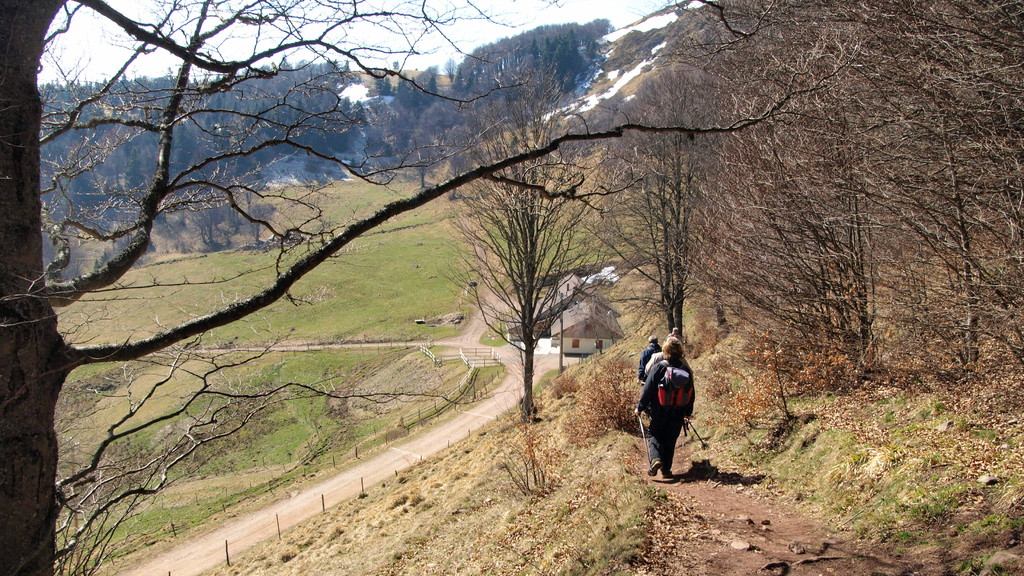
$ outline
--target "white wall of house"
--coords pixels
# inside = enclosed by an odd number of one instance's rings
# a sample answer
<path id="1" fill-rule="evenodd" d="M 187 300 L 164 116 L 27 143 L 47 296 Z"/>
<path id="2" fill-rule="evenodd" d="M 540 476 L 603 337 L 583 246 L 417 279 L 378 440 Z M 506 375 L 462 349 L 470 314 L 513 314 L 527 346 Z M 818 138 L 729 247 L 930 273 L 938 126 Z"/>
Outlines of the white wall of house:
<path id="1" fill-rule="evenodd" d="M 588 355 L 600 353 L 614 344 L 614 340 L 604 339 L 576 338 L 567 337 L 561 340 L 556 338 L 552 344 L 557 346 L 561 342 L 563 354 L 571 354 Z"/>

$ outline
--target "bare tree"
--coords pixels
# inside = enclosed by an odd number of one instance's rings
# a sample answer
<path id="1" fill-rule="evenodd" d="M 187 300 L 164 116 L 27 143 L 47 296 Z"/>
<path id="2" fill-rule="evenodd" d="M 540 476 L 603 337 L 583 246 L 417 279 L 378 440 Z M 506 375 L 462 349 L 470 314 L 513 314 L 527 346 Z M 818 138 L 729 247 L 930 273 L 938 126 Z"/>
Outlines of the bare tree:
<path id="1" fill-rule="evenodd" d="M 755 1 L 708 4 L 708 13 L 726 21 L 723 33 L 707 46 L 715 50 L 715 60 L 704 72 L 716 81 L 710 93 L 711 109 L 739 111 L 767 92 L 787 90 L 812 78 L 816 88 L 787 111 L 781 121 L 723 140 L 714 178 L 709 179 L 702 240 L 715 246 L 708 254 L 705 281 L 715 295 L 729 300 L 752 333 L 771 333 L 774 342 L 787 342 L 786 352 L 836 353 L 850 358 L 858 367 L 870 363 L 873 347 L 879 265 L 877 248 L 879 217 L 867 197 L 867 183 L 851 144 L 856 112 L 847 103 L 856 89 L 843 82 L 854 52 L 846 42 L 849 25 L 820 6 L 799 2 L 764 3 Z M 824 34 L 802 33 L 827 21 Z"/>
<path id="2" fill-rule="evenodd" d="M 1019 129 L 1013 110 L 1019 109 L 1022 78 L 1017 67 L 1007 64 L 1020 58 L 1020 9 L 1016 2 L 993 2 L 982 7 L 956 0 L 938 0 L 909 4 L 879 0 L 870 2 L 775 3 L 769 18 L 760 18 L 758 38 L 741 36 L 728 47 L 743 59 L 723 58 L 740 77 L 757 83 L 739 94 L 761 94 L 762 86 L 781 85 L 802 77 L 828 77 L 828 87 L 789 109 L 784 121 L 736 139 L 723 212 L 744 228 L 730 228 L 731 252 L 744 257 L 715 267 L 778 329 L 806 344 L 822 342 L 843 348 L 859 366 L 869 366 L 882 344 L 886 355 L 911 368 L 925 362 L 933 372 L 961 378 L 981 369 L 984 362 L 1021 361 L 1020 289 L 1021 215 Z M 891 338 L 880 342 L 875 322 L 885 321 Z"/>
<path id="3" fill-rule="evenodd" d="M 707 181 L 714 172 L 715 148 L 714 138 L 675 134 L 665 134 L 645 138 L 631 137 L 618 141 L 606 166 L 617 166 L 611 173 L 627 188 L 609 206 L 601 224 L 600 237 L 628 266 L 645 280 L 636 292 L 628 296 L 630 304 L 642 311 L 658 311 L 664 320 L 666 331 L 683 326 L 684 305 L 697 290 L 700 271 L 707 256 L 703 243 L 709 236 L 705 230 Z M 630 113 L 646 118 L 657 116 L 683 122 L 708 122 L 710 114 L 700 96 L 704 88 L 696 71 L 677 68 L 660 74 L 644 85 Z"/>
<path id="4" fill-rule="evenodd" d="M 713 270 L 717 282 L 758 313 L 748 318 L 762 331 L 771 330 L 780 341 L 801 342 L 813 349 L 834 349 L 850 356 L 859 366 L 869 362 L 872 348 L 880 257 L 875 246 L 879 236 L 879 219 L 863 190 L 865 186 L 844 163 L 849 161 L 839 129 L 825 122 L 815 134 L 792 132 L 780 126 L 736 140 L 728 158 L 732 171 L 721 179 L 724 191 L 716 197 L 719 204 L 719 249 Z M 836 140 L 824 135 L 833 130 Z M 813 170 L 803 170 L 800 166 L 814 166 Z"/>
<path id="5" fill-rule="evenodd" d="M 968 373 L 981 369 L 982 350 L 995 344 L 1002 355 L 1024 363 L 1024 332 L 1020 319 L 1022 242 L 1020 124 L 1016 118 L 1021 107 L 1024 77 L 1013 63 L 1021 58 L 1022 12 L 1018 2 L 999 1 L 980 6 L 957 0 L 924 2 L 908 5 L 878 0 L 859 7 L 836 6 L 840 15 L 854 22 L 866 10 L 886 16 L 858 30 L 862 48 L 855 80 L 868 86 L 857 103 L 864 109 L 863 125 L 873 127 L 856 141 L 863 151 L 871 178 L 871 197 L 891 215 L 904 242 L 892 278 L 899 308 L 907 312 L 894 319 L 924 338 L 908 345 L 933 350 L 936 366 L 947 366 L 955 372 Z"/>
<path id="6" fill-rule="evenodd" d="M 580 244 L 588 237 L 580 223 L 586 209 L 584 204 L 570 200 L 545 198 L 523 190 L 511 184 L 494 184 L 469 201 L 469 222 L 461 225 L 469 247 L 470 276 L 478 280 L 477 303 L 492 329 L 520 348 L 523 361 L 523 421 L 533 418 L 533 386 L 535 351 L 540 339 L 547 334 L 560 315 L 580 294 L 578 285 L 567 293 L 558 291 L 559 283 L 567 274 L 581 270 L 594 260 Z M 495 302 L 488 298 L 491 294 L 497 297 Z"/>
<path id="7" fill-rule="evenodd" d="M 567 275 L 589 269 L 600 255 L 585 244 L 589 237 L 585 223 L 589 209 L 585 203 L 565 196 L 568 190 L 578 191 L 585 178 L 570 153 L 513 166 L 473 185 L 465 192 L 467 212 L 459 227 L 469 247 L 462 273 L 478 282 L 477 304 L 491 328 L 521 349 L 523 364 L 522 421 L 531 422 L 534 414 L 533 393 L 535 351 L 539 341 L 584 288 L 584 284 L 561 284 Z M 478 153 L 484 160 L 511 156 L 548 140 L 561 129 L 563 120 L 554 110 L 561 95 L 550 81 L 526 84 L 483 106 L 478 121 L 483 127 Z"/>

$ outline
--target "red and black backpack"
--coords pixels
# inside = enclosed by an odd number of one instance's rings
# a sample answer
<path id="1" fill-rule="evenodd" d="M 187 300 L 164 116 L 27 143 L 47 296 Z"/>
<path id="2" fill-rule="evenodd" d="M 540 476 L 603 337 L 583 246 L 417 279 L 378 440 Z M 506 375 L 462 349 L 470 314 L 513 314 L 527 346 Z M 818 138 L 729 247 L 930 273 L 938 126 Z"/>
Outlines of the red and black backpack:
<path id="1" fill-rule="evenodd" d="M 658 386 L 658 402 L 662 407 L 671 408 L 680 408 L 692 406 L 695 396 L 692 373 L 688 367 L 674 367 L 665 362 L 666 367 L 663 377 Z"/>

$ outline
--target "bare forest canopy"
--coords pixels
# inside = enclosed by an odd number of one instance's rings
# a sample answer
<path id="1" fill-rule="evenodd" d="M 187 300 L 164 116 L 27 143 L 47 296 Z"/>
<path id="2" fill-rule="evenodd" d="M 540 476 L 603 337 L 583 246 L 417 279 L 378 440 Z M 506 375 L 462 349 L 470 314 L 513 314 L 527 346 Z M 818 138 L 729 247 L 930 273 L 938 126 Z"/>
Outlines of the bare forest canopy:
<path id="1" fill-rule="evenodd" d="M 207 180 L 234 178 L 255 189 L 276 186 L 320 184 L 351 178 L 331 157 L 372 170 L 401 163 L 408 148 L 420 148 L 416 164 L 426 171 L 468 137 L 460 106 L 499 85 L 511 88 L 543 74 L 553 74 L 564 99 L 576 96 L 600 68 L 602 37 L 611 30 L 606 19 L 584 25 L 570 24 L 545 26 L 476 49 L 460 63 L 450 62 L 444 71 L 434 67 L 411 73 L 417 85 L 349 70 L 348 63 L 320 62 L 282 63 L 273 78 L 245 80 L 224 89 L 213 89 L 214 80 L 194 80 L 189 88 L 193 117 L 177 129 L 172 170 L 178 171 L 193 164 L 197 158 L 223 158 L 202 168 L 197 175 Z M 44 192 L 51 217 L 57 220 L 70 213 L 89 214 L 97 229 L 127 217 L 125 203 L 110 202 L 111 195 L 127 197 L 150 184 L 158 160 L 151 154 L 159 136 L 138 124 L 151 120 L 175 90 L 174 75 L 120 79 L 112 88 L 97 82 L 41 85 L 45 109 L 42 153 Z M 186 235 L 199 237 L 197 242 L 175 244 L 205 252 L 240 246 L 232 239 L 249 226 L 227 204 L 208 201 L 202 212 L 166 213 Z M 259 142 L 287 140 L 290 145 L 267 146 L 245 155 L 233 155 L 230 151 Z M 57 131 L 72 114 L 90 130 Z M 140 123 L 104 121 L 115 111 L 126 112 Z M 356 85 L 366 87 L 364 98 L 347 98 L 345 90 Z M 88 100 L 86 94 L 105 93 L 101 99 Z M 239 117 L 259 119 L 241 126 Z M 245 245 L 259 245 L 258 234 Z M 313 156 L 303 150 L 317 150 Z"/>

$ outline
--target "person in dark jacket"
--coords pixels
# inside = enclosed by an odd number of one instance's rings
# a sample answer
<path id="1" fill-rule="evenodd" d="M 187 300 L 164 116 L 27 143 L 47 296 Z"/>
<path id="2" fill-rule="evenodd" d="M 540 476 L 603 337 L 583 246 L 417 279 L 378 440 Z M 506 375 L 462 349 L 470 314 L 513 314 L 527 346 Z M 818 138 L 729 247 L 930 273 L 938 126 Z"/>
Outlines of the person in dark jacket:
<path id="1" fill-rule="evenodd" d="M 693 381 L 693 373 L 683 355 L 683 345 L 677 338 L 668 338 L 663 349 L 664 361 L 657 363 L 649 370 L 635 411 L 637 415 L 644 411 L 651 416 L 648 441 L 650 458 L 648 475 L 654 476 L 660 471 L 663 477 L 672 478 L 672 467 L 676 443 L 684 425 L 684 420 L 692 415 L 693 406 L 692 402 L 684 407 L 662 407 L 658 400 L 658 387 L 669 365 L 678 368 L 682 368 L 689 373 L 691 385 Z"/>
<path id="2" fill-rule="evenodd" d="M 649 339 L 649 345 L 642 351 L 639 362 L 638 371 L 638 380 L 642 385 L 646 380 L 647 372 L 646 367 L 652 355 L 661 351 L 661 347 L 658 342 L 658 338 L 652 335 Z"/>

